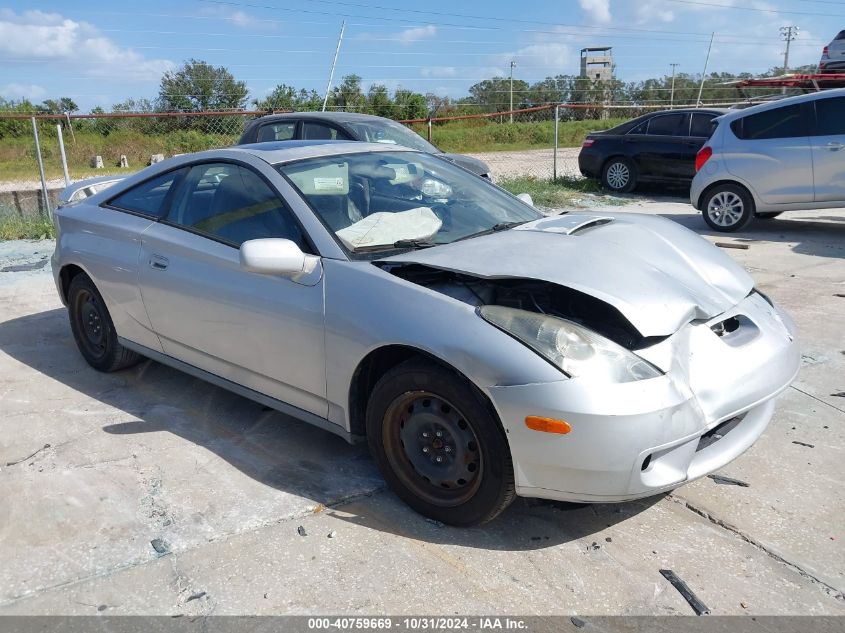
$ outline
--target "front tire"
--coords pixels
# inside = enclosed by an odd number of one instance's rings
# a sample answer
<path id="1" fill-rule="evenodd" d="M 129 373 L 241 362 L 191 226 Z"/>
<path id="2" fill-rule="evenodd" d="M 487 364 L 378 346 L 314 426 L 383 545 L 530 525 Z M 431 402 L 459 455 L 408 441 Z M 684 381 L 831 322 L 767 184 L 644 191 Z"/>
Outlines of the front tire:
<path id="1" fill-rule="evenodd" d="M 119 343 L 112 319 L 99 292 L 91 279 L 85 273 L 79 273 L 71 280 L 68 290 L 68 312 L 72 332 L 80 352 L 91 367 L 104 372 L 112 372 L 136 364 L 142 358 L 138 354 L 125 348 Z"/>
<path id="2" fill-rule="evenodd" d="M 747 190 L 739 185 L 731 184 L 723 184 L 710 189 L 705 195 L 701 207 L 704 220 L 711 229 L 721 232 L 732 232 L 742 229 L 753 219 L 755 211 L 753 199 Z"/>
<path id="3" fill-rule="evenodd" d="M 372 454 L 389 487 L 412 508 L 424 516 L 456 526 L 478 525 L 491 520 L 503 511 L 515 497 L 514 473 L 509 448 L 504 432 L 480 394 L 462 377 L 428 360 L 411 359 L 390 370 L 378 381 L 369 398 L 366 420 L 368 443 Z"/>
<path id="4" fill-rule="evenodd" d="M 623 157 L 616 157 L 609 160 L 604 166 L 602 170 L 601 182 L 604 187 L 612 191 L 620 193 L 627 193 L 633 191 L 637 183 L 637 178 L 636 169 L 631 161 Z"/>

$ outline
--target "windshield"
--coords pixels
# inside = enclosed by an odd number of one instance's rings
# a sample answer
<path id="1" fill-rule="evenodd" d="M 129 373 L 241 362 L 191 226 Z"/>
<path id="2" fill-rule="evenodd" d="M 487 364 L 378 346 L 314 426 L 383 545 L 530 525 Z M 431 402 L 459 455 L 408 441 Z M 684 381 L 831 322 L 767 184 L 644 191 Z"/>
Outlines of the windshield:
<path id="1" fill-rule="evenodd" d="M 491 231 L 498 230 L 543 217 L 541 213 L 485 180 L 430 154 L 415 152 L 385 152 L 361 153 L 308 159 L 275 166 L 288 179 L 344 247 L 353 254 L 439 245 Z"/>
<path id="2" fill-rule="evenodd" d="M 381 121 L 375 120 L 373 121 L 349 121 L 344 124 L 354 131 L 358 140 L 377 143 L 396 144 L 420 151 L 431 153 L 440 153 L 439 149 L 408 128 L 401 124 L 387 120 Z"/>

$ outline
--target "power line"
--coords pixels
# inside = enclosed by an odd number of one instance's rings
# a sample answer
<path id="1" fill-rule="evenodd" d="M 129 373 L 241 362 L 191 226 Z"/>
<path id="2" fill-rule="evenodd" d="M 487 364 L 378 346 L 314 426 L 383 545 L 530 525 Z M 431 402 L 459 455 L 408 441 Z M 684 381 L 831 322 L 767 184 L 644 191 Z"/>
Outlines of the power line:
<path id="1" fill-rule="evenodd" d="M 773 9 L 769 9 L 757 7 L 739 6 L 715 3 L 698 0 L 665 0 L 668 2 L 691 5 L 715 7 L 727 9 L 750 11 L 772 14 L 795 15 L 829 17 L 836 17 L 840 18 L 845 17 L 845 14 L 834 14 L 810 12 L 792 11 Z"/>

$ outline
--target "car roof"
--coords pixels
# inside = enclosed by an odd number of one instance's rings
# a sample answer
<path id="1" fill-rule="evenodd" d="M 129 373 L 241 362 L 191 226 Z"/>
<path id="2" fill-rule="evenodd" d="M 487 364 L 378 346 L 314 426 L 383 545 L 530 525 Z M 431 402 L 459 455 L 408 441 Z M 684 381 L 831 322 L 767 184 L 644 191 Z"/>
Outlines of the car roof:
<path id="1" fill-rule="evenodd" d="M 719 118 L 719 122 L 729 122 L 755 113 L 778 108 L 794 104 L 799 104 L 808 101 L 845 96 L 845 88 L 838 89 L 828 89 L 810 93 L 787 97 L 774 101 L 766 102 L 743 109 L 731 110 Z"/>
<path id="2" fill-rule="evenodd" d="M 401 146 L 392 144 L 337 140 L 293 140 L 291 141 L 273 141 L 240 145 L 222 150 L 212 150 L 190 155 L 193 157 L 212 156 L 221 151 L 234 151 L 252 154 L 268 163 L 273 164 L 303 159 L 375 151 L 405 151 L 412 152 L 417 151 Z"/>
<path id="3" fill-rule="evenodd" d="M 265 115 L 250 122 L 250 125 L 276 121 L 283 121 L 289 119 L 301 119 L 305 118 L 313 120 L 322 120 L 334 122 L 361 121 L 387 121 L 394 122 L 390 119 L 373 115 L 343 111 L 331 112 L 309 111 L 297 111 Z"/>

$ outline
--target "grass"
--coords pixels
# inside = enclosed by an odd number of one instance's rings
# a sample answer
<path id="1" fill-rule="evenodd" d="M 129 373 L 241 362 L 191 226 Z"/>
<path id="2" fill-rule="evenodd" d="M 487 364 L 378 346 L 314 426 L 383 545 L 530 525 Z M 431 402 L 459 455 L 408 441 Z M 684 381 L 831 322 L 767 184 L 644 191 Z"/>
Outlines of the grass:
<path id="1" fill-rule="evenodd" d="M 26 217 L 22 217 L 18 215 L 6 214 L 0 216 L 0 241 L 27 239 L 44 239 L 54 237 L 54 228 L 52 222 L 45 218 L 38 216 Z"/>
<path id="2" fill-rule="evenodd" d="M 550 180 L 543 180 L 531 177 L 517 177 L 503 180 L 498 183 L 501 187 L 514 194 L 528 193 L 537 207 L 554 208 L 577 206 L 589 206 L 583 204 L 585 197 L 596 194 L 604 194 L 603 190 L 597 181 L 589 179 L 560 178 L 556 181 Z M 621 204 L 622 202 L 615 198 L 602 199 L 602 203 L 611 204 Z"/>
<path id="3" fill-rule="evenodd" d="M 497 151 L 510 151 L 554 147 L 554 121 L 502 123 L 479 119 L 473 120 L 455 121 L 434 125 L 432 129 L 432 142 L 444 151 L 466 153 Z M 621 123 L 624 119 L 606 119 L 604 120 L 566 121 L 559 123 L 558 136 L 559 147 L 578 147 L 589 132 L 607 129 Z M 416 132 L 425 137 L 428 133 L 425 125 L 412 126 Z"/>

